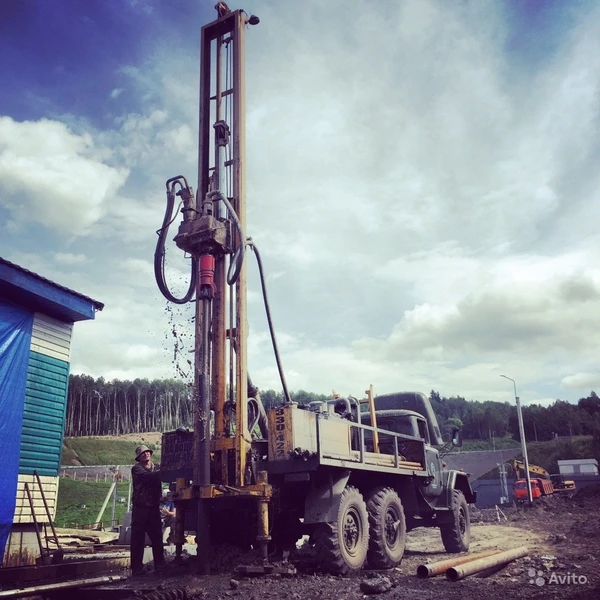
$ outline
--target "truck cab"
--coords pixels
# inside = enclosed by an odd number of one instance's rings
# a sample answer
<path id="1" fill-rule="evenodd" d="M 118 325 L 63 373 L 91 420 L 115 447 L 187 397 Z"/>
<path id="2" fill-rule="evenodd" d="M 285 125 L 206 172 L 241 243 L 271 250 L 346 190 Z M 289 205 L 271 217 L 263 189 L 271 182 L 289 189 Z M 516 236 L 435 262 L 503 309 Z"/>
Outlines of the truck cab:
<path id="1" fill-rule="evenodd" d="M 431 444 L 429 424 L 423 415 L 413 410 L 402 409 L 376 410 L 376 420 L 379 442 L 379 452 L 386 454 L 394 454 L 394 437 L 384 434 L 384 431 L 401 434 L 420 440 L 424 443 L 426 467 L 430 477 L 422 488 L 423 494 L 431 499 L 441 494 L 443 488 L 442 483 L 442 465 L 438 450 Z M 365 431 L 365 444 L 369 450 L 373 452 L 373 431 Z M 372 425 L 370 414 L 365 414 L 362 422 L 366 425 Z"/>
<path id="2" fill-rule="evenodd" d="M 523 502 L 527 501 L 528 497 L 527 490 L 527 481 L 524 479 L 515 482 L 514 487 L 514 497 L 517 502 Z M 536 480 L 532 479 L 531 484 L 532 499 L 539 499 L 541 496 L 541 492 Z"/>
<path id="3" fill-rule="evenodd" d="M 550 477 L 555 490 L 556 491 L 574 491 L 576 488 L 575 480 L 567 478 L 565 475 L 559 473 L 560 474 L 551 474 Z"/>
<path id="4" fill-rule="evenodd" d="M 542 478 L 530 478 L 532 497 L 532 499 L 538 499 L 544 496 L 550 495 L 554 493 L 554 488 L 550 479 Z M 528 500 L 527 487 L 527 483 L 526 479 L 520 479 L 515 482 L 514 491 L 515 500 L 518 502 L 524 502 Z"/>

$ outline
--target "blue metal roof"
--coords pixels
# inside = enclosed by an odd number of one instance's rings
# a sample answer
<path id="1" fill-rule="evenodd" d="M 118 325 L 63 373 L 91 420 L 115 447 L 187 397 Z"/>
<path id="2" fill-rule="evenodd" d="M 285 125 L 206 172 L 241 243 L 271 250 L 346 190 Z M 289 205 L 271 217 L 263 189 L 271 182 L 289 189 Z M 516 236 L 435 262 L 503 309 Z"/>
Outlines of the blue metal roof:
<path id="1" fill-rule="evenodd" d="M 16 304 L 48 315 L 66 322 L 72 322 L 91 319 L 95 319 L 95 312 L 104 309 L 104 304 L 80 293 L 58 284 L 35 273 L 8 261 L 0 257 L 0 297 Z"/>

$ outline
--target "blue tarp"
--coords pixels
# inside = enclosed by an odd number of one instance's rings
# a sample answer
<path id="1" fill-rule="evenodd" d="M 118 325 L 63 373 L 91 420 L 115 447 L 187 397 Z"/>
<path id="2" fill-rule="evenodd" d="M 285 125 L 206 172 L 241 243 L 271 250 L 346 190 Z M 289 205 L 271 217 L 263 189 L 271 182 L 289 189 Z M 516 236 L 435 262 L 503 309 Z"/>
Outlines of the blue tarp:
<path id="1" fill-rule="evenodd" d="M 21 308 L 0 301 L 0 441 L 1 445 L 0 474 L 0 567 L 2 563 L 7 540 L 11 530 L 15 507 L 19 465 L 19 454 L 25 395 L 27 373 L 33 322 L 33 314 Z"/>

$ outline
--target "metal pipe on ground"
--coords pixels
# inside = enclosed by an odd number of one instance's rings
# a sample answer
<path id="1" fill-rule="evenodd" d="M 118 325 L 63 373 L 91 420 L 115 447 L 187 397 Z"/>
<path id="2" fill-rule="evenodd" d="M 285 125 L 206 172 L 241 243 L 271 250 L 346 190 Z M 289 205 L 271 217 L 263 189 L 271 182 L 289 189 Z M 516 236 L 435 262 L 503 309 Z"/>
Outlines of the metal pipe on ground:
<path id="1" fill-rule="evenodd" d="M 417 576 L 421 578 L 426 578 L 435 576 L 446 572 L 447 569 L 462 564 L 497 554 L 501 553 L 501 550 L 494 549 L 464 556 L 456 557 L 432 563 L 425 563 L 417 567 Z"/>
<path id="2" fill-rule="evenodd" d="M 505 564 L 526 556 L 529 552 L 527 547 L 523 546 L 515 549 L 506 551 L 484 558 L 483 558 L 449 568 L 446 572 L 447 579 L 451 581 L 458 581 L 468 576 L 488 569 L 497 566 Z"/>
<path id="3" fill-rule="evenodd" d="M 0 599 L 7 598 L 20 598 L 30 596 L 36 596 L 46 592 L 79 587 L 86 587 L 115 582 L 128 579 L 128 577 L 122 576 L 105 576 L 96 578 L 89 579 L 68 581 L 16 589 L 0 591 Z"/>

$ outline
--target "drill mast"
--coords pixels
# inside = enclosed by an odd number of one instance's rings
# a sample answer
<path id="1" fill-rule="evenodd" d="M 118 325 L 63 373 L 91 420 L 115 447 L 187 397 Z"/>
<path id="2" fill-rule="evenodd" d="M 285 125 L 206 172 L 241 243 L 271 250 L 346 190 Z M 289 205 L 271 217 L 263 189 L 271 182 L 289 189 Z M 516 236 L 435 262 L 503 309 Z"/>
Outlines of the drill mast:
<path id="1" fill-rule="evenodd" d="M 215 473 L 217 483 L 244 486 L 245 462 L 249 439 L 246 404 L 247 382 L 247 362 L 246 271 L 242 261 L 246 220 L 245 181 L 245 139 L 244 38 L 247 16 L 242 10 L 228 13 L 202 28 L 201 46 L 198 179 L 197 199 L 205 204 L 217 222 L 208 227 L 219 227 L 224 220 L 226 239 L 224 244 L 213 244 L 208 234 L 195 250 L 202 256 L 204 252 L 214 257 L 214 280 L 202 284 L 202 272 L 198 273 L 196 324 L 196 389 L 200 391 L 204 383 L 205 395 L 200 394 L 195 431 L 205 430 L 203 438 L 198 441 L 195 480 L 206 484 L 211 449 L 216 453 L 219 473 Z M 210 448 L 210 408 L 214 411 L 214 448 Z M 232 450 L 236 455 L 234 473 L 230 472 L 228 455 Z M 219 200 L 216 192 L 230 201 L 233 213 Z M 204 298 L 211 293 L 202 290 L 212 284 L 213 297 L 209 303 Z M 235 416 L 235 435 L 231 434 L 233 413 Z M 239 227 L 232 227 L 236 214 Z M 200 231 L 203 224 L 197 223 L 196 231 Z M 240 268 L 235 283 L 235 271 Z"/>
<path id="2" fill-rule="evenodd" d="M 220 497 L 254 497 L 258 499 L 258 536 L 265 559 L 268 536 L 268 502 L 271 491 L 264 475 L 253 473 L 248 459 L 252 444 L 248 413 L 246 274 L 244 261 L 246 216 L 245 189 L 244 38 L 246 25 L 258 23 L 258 17 L 250 17 L 242 10 L 230 11 L 222 1 L 216 5 L 219 17 L 201 29 L 198 184 L 196 195 L 183 175 L 167 180 L 167 215 L 159 234 L 155 263 L 158 285 L 168 299 L 180 303 L 189 302 L 195 293 L 195 349 L 193 461 L 192 485 L 185 479 L 177 480 L 178 515 L 185 512 L 189 501 L 197 501 L 197 535 L 199 572 L 206 573 L 209 569 L 211 502 Z M 167 288 L 164 278 L 164 243 L 176 195 L 181 197 L 183 218 L 175 239 L 177 246 L 192 257 L 192 278 L 188 292 L 183 298 L 174 298 Z M 178 522 L 183 537 L 183 517 Z"/>

